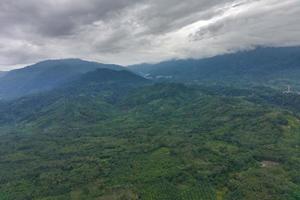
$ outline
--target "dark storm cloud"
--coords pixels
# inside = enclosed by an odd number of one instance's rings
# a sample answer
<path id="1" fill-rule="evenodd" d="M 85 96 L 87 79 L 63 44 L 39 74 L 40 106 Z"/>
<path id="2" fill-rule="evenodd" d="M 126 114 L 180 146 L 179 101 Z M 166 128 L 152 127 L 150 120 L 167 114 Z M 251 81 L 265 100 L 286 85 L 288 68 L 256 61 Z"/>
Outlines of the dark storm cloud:
<path id="1" fill-rule="evenodd" d="M 0 18 L 1 25 L 3 25 L 9 28 L 17 29 L 18 27 L 22 27 L 35 33 L 45 36 L 62 36 L 72 34 L 73 31 L 83 25 L 89 24 L 100 19 L 105 19 L 110 14 L 118 11 L 134 4 L 137 0 L 119 0 L 115 1 L 99 0 L 89 0 L 85 1 L 79 0 L 8 0 L 2 0 L 0 4 L 1 11 Z"/>
<path id="2" fill-rule="evenodd" d="M 76 57 L 107 62 L 125 64 L 141 62 L 156 62 L 164 59 L 194 57 L 204 57 L 241 49 L 245 49 L 257 45 L 283 46 L 300 44 L 300 26 L 298 22 L 300 18 L 300 0 L 294 0 L 198 0 L 84 0 L 1 0 L 0 5 L 0 56 L 0 67 L 26 63 L 32 63 L 42 59 L 53 58 Z"/>

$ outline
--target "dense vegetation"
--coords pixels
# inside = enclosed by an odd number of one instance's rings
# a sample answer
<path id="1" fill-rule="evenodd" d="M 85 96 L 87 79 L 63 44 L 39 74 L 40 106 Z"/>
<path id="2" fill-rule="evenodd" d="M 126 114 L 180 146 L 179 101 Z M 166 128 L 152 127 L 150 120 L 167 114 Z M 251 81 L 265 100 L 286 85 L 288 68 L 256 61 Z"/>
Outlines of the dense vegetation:
<path id="1" fill-rule="evenodd" d="M 115 71 L 102 69 L 86 74 L 79 79 L 49 92 L 24 97 L 17 100 L 1 102 L 0 107 L 0 200 L 22 200 L 31 199 L 50 200 L 83 199 L 100 199 L 185 200 L 258 200 L 300 200 L 300 139 L 299 106 L 300 96 L 293 94 L 283 94 L 270 88 L 260 87 L 248 89 L 214 86 L 196 86 L 171 83 L 156 84 L 126 71 Z"/>

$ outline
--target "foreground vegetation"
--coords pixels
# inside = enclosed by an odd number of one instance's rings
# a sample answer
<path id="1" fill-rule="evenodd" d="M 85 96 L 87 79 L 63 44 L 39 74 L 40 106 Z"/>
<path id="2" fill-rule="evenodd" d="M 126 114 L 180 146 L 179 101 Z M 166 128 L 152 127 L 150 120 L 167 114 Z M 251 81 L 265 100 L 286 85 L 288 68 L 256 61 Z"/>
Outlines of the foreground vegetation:
<path id="1" fill-rule="evenodd" d="M 189 200 L 232 200 L 236 199 L 255 200 L 259 199 L 270 200 L 300 200 L 300 130 L 298 102 L 299 96 L 284 95 L 267 88 L 254 88 L 250 90 L 240 90 L 232 88 L 189 86 L 178 84 L 151 84 L 146 81 L 127 74 L 116 79 L 111 79 L 101 82 L 96 81 L 103 71 L 99 75 L 91 74 L 72 86 L 40 95 L 32 96 L 9 102 L 3 102 L 0 106 L 1 117 L 0 152 L 0 200 L 16 200 L 37 199 L 44 200 L 87 199 L 96 199 Z M 112 78 L 117 75 L 109 74 Z"/>

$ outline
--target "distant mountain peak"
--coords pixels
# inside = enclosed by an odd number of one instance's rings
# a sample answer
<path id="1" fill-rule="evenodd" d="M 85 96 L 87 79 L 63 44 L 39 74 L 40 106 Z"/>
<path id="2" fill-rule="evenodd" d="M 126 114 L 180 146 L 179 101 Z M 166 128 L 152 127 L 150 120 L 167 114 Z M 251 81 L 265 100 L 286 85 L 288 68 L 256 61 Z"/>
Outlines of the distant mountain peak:
<path id="1" fill-rule="evenodd" d="M 136 73 L 152 79 L 170 81 L 175 81 L 202 84 L 210 84 L 233 85 L 237 86 L 266 85 L 273 87 L 286 87 L 287 83 L 300 87 L 300 46 L 294 46 L 292 47 L 259 47 L 251 50 L 235 52 L 202 59 L 193 59 L 171 60 L 155 64 L 143 64 L 128 67 Z"/>
<path id="2" fill-rule="evenodd" d="M 19 97 L 30 94 L 41 92 L 52 89 L 77 78 L 81 75 L 95 70 L 101 68 L 105 68 L 115 70 L 122 70 L 126 68 L 118 65 L 108 64 L 103 64 L 95 62 L 85 61 L 80 59 L 74 58 L 69 59 L 45 60 L 21 69 L 13 70 L 9 72 L 3 77 L 0 80 L 0 97 L 6 99 L 10 99 Z"/>

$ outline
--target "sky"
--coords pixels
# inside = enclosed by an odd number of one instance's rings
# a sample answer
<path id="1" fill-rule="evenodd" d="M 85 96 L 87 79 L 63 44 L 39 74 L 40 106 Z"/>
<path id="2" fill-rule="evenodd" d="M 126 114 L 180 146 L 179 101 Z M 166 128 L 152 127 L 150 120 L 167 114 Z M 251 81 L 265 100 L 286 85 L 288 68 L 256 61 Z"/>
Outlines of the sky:
<path id="1" fill-rule="evenodd" d="M 242 50 L 252 49 L 258 46 L 293 46 L 300 45 L 300 0 L 166 0 L 21 0 L 0 0 L 0 71 L 17 68 L 46 59 L 79 58 L 101 62 L 125 65 L 148 62 L 152 63 L 170 59 L 201 58 Z"/>

